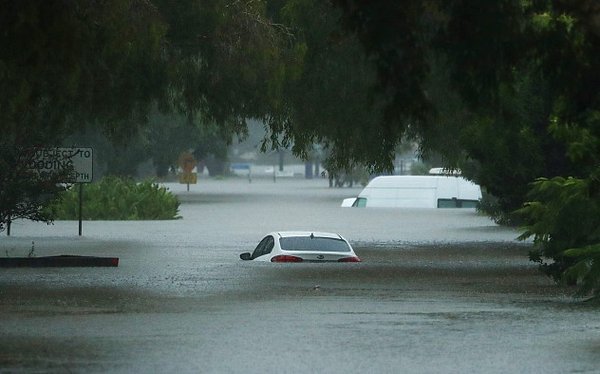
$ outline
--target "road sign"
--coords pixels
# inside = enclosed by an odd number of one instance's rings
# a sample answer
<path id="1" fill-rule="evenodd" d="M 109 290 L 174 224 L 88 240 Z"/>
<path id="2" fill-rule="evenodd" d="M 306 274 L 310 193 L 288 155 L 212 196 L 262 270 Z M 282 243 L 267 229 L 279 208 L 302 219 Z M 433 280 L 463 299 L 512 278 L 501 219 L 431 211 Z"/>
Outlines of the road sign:
<path id="1" fill-rule="evenodd" d="M 191 152 L 182 152 L 179 157 L 178 162 L 183 172 L 179 176 L 179 184 L 187 184 L 187 189 L 189 192 L 189 184 L 197 184 L 197 173 L 193 173 L 192 170 L 197 166 L 197 162 Z"/>
<path id="2" fill-rule="evenodd" d="M 190 152 L 184 152 L 180 154 L 178 161 L 179 165 L 185 173 L 191 173 L 194 168 L 195 167 L 196 167 L 197 162 L 194 157 Z"/>
<path id="3" fill-rule="evenodd" d="M 193 173 L 189 172 L 190 173 L 181 173 L 179 176 L 179 183 L 182 184 L 196 184 L 197 182 L 197 173 Z"/>
<path id="4" fill-rule="evenodd" d="M 36 149 L 31 161 L 30 167 L 37 170 L 41 173 L 47 173 L 58 172 L 71 169 L 71 172 L 65 183 L 88 183 L 92 182 L 93 176 L 93 149 L 89 147 L 74 147 L 72 148 L 60 147 L 54 148 L 44 148 Z"/>

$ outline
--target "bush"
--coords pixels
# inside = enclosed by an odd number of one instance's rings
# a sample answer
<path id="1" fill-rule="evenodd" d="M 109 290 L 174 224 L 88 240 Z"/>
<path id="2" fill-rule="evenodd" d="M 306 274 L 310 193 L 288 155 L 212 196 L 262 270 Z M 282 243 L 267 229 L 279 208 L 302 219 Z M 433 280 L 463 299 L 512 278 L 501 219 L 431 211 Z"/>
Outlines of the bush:
<path id="1" fill-rule="evenodd" d="M 551 179 L 539 178 L 533 185 L 529 194 L 530 202 L 517 212 L 525 219 L 524 233 L 519 238 L 524 239 L 530 237 L 534 238 L 535 250 L 530 253 L 530 259 L 539 263 L 543 271 L 558 281 L 579 285 L 579 294 L 584 295 L 592 293 L 600 298 L 600 190 L 600 186 L 594 178 L 584 179 L 555 177 Z"/>
<path id="2" fill-rule="evenodd" d="M 505 226 L 511 226 L 515 227 L 520 225 L 521 223 L 518 216 L 512 212 L 507 212 L 503 209 L 499 203 L 498 199 L 484 190 L 482 192 L 482 199 L 478 202 L 477 207 L 477 211 L 482 214 L 486 215 L 489 217 L 497 224 Z"/>
<path id="3" fill-rule="evenodd" d="M 146 181 L 138 183 L 131 179 L 124 179 L 116 177 L 105 177 L 99 182 L 83 186 L 83 204 L 82 215 L 84 220 L 157 220 L 178 219 L 179 200 L 165 188 L 151 181 Z M 55 203 L 49 207 L 51 213 L 55 220 L 78 220 L 79 202 L 79 188 L 74 185 L 71 189 L 61 194 Z"/>

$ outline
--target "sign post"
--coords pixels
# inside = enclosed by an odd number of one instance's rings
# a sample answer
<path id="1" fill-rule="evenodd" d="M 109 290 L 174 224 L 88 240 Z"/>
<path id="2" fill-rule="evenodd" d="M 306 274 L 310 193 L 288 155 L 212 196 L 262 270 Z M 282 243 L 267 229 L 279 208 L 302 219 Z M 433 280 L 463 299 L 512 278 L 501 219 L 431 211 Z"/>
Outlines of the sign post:
<path id="1" fill-rule="evenodd" d="M 82 219 L 83 199 L 83 183 L 78 183 L 79 187 L 79 200 L 78 219 L 78 235 L 82 237 Z"/>
<path id="2" fill-rule="evenodd" d="M 197 184 L 197 173 L 193 173 L 192 171 L 196 166 L 197 162 L 194 157 L 190 152 L 183 152 L 180 156 L 178 162 L 182 170 L 179 180 L 180 184 L 187 184 L 187 191 L 189 192 L 189 188 L 190 184 Z"/>

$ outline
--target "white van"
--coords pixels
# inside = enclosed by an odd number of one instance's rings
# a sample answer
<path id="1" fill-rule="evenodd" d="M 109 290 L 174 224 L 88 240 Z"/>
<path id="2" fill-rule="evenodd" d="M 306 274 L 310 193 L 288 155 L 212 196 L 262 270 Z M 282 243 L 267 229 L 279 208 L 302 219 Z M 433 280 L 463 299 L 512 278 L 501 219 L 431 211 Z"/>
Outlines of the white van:
<path id="1" fill-rule="evenodd" d="M 375 207 L 398 208 L 475 208 L 482 195 L 479 186 L 459 176 L 445 175 L 403 176 L 382 176 L 374 178 L 369 183 L 356 198 L 343 199 L 342 207 Z"/>

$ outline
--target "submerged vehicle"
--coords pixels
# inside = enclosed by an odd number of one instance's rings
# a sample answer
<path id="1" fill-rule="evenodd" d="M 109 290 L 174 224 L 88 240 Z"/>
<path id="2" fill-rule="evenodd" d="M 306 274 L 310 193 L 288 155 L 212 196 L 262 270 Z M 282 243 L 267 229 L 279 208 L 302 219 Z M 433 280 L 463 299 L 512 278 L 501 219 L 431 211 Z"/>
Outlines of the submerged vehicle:
<path id="1" fill-rule="evenodd" d="M 434 175 L 414 176 L 402 175 L 400 176 L 383 176 L 377 177 L 370 181 L 357 197 L 344 199 L 341 207 L 372 207 L 395 208 L 475 208 L 482 196 L 480 186 L 457 175 Z"/>
<path id="2" fill-rule="evenodd" d="M 268 261 L 272 262 L 361 262 L 360 258 L 355 254 L 353 249 L 349 242 L 339 234 L 323 232 L 295 231 L 283 231 L 268 233 L 260 242 L 251 254 L 249 251 L 239 255 L 242 260 Z"/>

